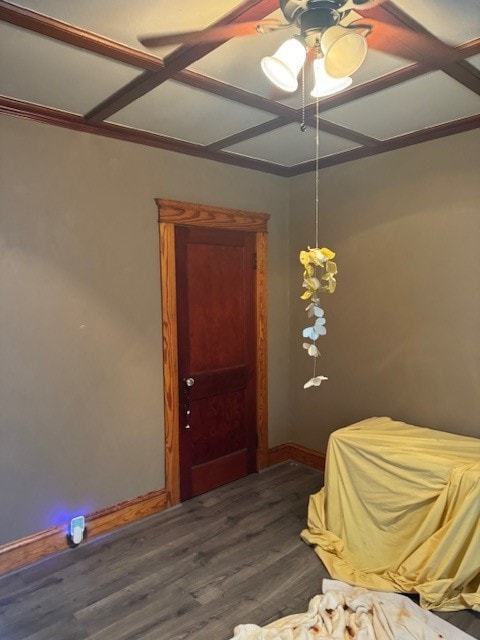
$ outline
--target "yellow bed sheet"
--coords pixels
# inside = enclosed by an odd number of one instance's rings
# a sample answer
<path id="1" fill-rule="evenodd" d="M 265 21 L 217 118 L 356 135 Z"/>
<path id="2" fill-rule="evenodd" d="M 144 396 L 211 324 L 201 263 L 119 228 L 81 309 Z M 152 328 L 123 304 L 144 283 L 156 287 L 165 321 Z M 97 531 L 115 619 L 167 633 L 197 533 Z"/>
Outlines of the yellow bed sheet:
<path id="1" fill-rule="evenodd" d="M 372 418 L 334 432 L 329 439 L 325 480 L 325 487 L 310 498 L 307 529 L 302 532 L 302 539 L 313 546 L 333 578 L 370 589 L 419 594 L 421 607 L 446 611 L 468 608 L 480 611 L 480 440 L 410 425 L 387 418 Z"/>

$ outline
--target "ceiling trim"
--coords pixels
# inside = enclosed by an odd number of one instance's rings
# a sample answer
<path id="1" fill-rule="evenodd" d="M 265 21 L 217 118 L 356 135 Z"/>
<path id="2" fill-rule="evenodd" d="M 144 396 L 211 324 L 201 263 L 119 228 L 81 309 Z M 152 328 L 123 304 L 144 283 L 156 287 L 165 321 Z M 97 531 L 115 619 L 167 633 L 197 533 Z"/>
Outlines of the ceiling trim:
<path id="1" fill-rule="evenodd" d="M 78 131 L 144 145 L 193 156 L 285 177 L 290 177 L 310 172 L 315 170 L 315 159 L 289 167 L 257 159 L 218 150 L 212 145 L 212 147 L 199 145 L 111 123 L 94 124 L 86 122 L 82 116 L 8 97 L 0 96 L 0 113 L 58 126 Z M 371 156 L 432 140 L 480 128 L 480 115 L 475 115 L 438 125 L 378 142 L 375 146 L 367 145 L 319 159 L 320 169 Z"/>
<path id="2" fill-rule="evenodd" d="M 209 149 L 204 146 L 180 140 L 111 123 L 88 123 L 82 116 L 75 114 L 3 96 L 0 96 L 0 113 L 24 118 L 38 122 L 54 125 L 73 130 L 107 137 L 123 141 L 135 143 L 224 163 L 286 177 L 290 168 L 266 161 Z"/>
<path id="3" fill-rule="evenodd" d="M 480 127 L 480 115 L 474 115 L 450 122 L 444 123 L 406 134 L 381 141 L 374 147 L 366 147 L 358 148 L 323 158 L 319 159 L 319 167 L 320 169 L 371 156 L 429 141 L 472 130 Z M 313 171 L 315 170 L 315 159 L 307 162 L 296 165 L 290 169 L 289 176 L 290 177 Z"/>

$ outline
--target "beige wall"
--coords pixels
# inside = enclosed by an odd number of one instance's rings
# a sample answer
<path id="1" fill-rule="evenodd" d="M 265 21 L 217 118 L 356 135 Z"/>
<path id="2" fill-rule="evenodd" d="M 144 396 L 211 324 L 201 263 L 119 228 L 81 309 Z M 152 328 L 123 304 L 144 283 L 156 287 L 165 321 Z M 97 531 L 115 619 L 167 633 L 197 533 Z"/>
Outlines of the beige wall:
<path id="1" fill-rule="evenodd" d="M 313 173 L 288 180 L 252 171 L 4 116 L 1 120 L 0 313 L 0 513 L 0 544 L 65 520 L 75 512 L 88 512 L 164 486 L 159 264 L 155 196 L 271 213 L 269 244 L 269 446 L 290 440 L 324 451 L 331 430 L 372 415 L 383 415 L 469 435 L 480 435 L 480 299 L 479 132 L 472 132 L 324 170 L 320 174 L 321 212 L 321 243 L 337 250 L 340 273 L 337 293 L 324 298 L 329 333 L 318 342 L 322 352 L 319 370 L 330 378 L 320 389 L 303 391 L 303 383 L 311 374 L 310 361 L 301 346 L 305 322 L 298 251 L 314 241 L 313 207 L 314 189 Z"/>
<path id="2" fill-rule="evenodd" d="M 157 213 L 153 198 L 162 197 L 269 213 L 269 312 L 274 321 L 269 325 L 270 371 L 270 445 L 278 444 L 288 439 L 288 289 L 285 285 L 288 266 L 288 182 L 278 177 L 5 116 L 1 117 L 0 313 L 0 544 L 43 529 L 78 512 L 86 513 L 164 486 L 161 328 Z"/>
<path id="3" fill-rule="evenodd" d="M 318 389 L 302 390 L 302 384 L 311 376 L 311 361 L 302 349 L 301 330 L 306 326 L 304 305 L 299 299 L 302 272 L 297 260 L 298 251 L 308 244 L 314 245 L 314 178 L 312 173 L 291 180 L 291 357 L 291 439 L 303 445 L 325 451 L 328 435 L 333 429 L 370 416 L 386 415 L 416 424 L 467 435 L 480 436 L 480 134 L 477 130 L 320 171 L 321 223 L 320 244 L 336 250 L 339 271 L 337 292 L 323 297 L 328 333 L 317 342 L 322 354 L 319 371 L 330 378 Z"/>

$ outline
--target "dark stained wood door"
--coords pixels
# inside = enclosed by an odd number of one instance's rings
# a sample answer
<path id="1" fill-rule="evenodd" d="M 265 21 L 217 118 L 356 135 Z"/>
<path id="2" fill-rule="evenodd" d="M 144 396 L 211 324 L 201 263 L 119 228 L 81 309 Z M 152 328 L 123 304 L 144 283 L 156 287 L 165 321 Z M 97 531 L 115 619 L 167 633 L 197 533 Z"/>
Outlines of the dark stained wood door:
<path id="1" fill-rule="evenodd" d="M 249 232 L 177 226 L 175 232 L 177 302 L 180 421 L 180 480 L 182 501 L 256 471 L 256 392 L 255 369 L 256 338 L 255 315 L 255 234 Z"/>

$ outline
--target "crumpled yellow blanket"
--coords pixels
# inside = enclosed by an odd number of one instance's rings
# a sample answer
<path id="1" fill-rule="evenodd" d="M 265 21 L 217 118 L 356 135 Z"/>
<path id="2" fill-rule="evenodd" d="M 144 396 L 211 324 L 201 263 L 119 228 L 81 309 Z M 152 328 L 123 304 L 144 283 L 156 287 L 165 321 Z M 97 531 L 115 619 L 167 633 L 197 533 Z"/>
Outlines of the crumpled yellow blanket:
<path id="1" fill-rule="evenodd" d="M 335 581 L 324 580 L 325 595 L 316 595 L 310 602 L 307 612 L 288 616 L 261 627 L 254 624 L 245 624 L 236 626 L 232 640 L 396 640 L 473 640 L 472 636 L 461 631 L 428 611 L 423 610 L 405 596 L 390 593 L 374 592 L 361 588 L 353 588 L 345 584 Z M 328 588 L 333 585 L 338 587 L 325 589 L 326 584 Z"/>
<path id="2" fill-rule="evenodd" d="M 329 438 L 324 489 L 310 497 L 307 528 L 301 534 L 304 541 L 312 545 L 333 578 L 369 589 L 419 594 L 421 607 L 445 611 L 469 608 L 480 611 L 480 440 L 407 424 L 384 417 L 368 419 L 335 432 Z"/>

